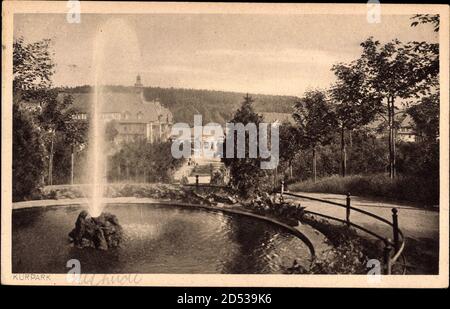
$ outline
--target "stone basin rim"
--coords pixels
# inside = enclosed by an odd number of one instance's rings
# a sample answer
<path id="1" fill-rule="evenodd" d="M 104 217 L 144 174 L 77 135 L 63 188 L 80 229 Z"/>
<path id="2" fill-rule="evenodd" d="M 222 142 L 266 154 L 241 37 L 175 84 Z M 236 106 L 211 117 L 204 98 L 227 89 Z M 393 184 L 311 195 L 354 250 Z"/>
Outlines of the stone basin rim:
<path id="1" fill-rule="evenodd" d="M 308 237 L 298 229 L 273 218 L 237 209 L 218 207 L 206 205 L 189 203 L 178 201 L 162 200 L 147 198 L 138 198 L 130 197 L 122 198 L 108 198 L 104 199 L 104 204 L 109 205 L 114 205 L 124 207 L 128 204 L 130 205 L 169 206 L 174 206 L 195 209 L 239 215 L 250 217 L 254 219 L 261 220 L 274 225 L 279 226 L 298 238 L 306 244 L 310 252 L 310 262 L 312 262 L 316 256 L 314 245 Z M 88 203 L 88 199 L 84 198 L 75 200 L 67 199 L 61 200 L 38 200 L 12 203 L 12 211 L 18 211 L 28 209 L 35 209 L 51 207 L 66 207 L 83 205 Z M 37 203 L 33 205 L 33 202 L 39 202 Z M 46 204 L 45 202 L 50 202 L 50 204 Z"/>

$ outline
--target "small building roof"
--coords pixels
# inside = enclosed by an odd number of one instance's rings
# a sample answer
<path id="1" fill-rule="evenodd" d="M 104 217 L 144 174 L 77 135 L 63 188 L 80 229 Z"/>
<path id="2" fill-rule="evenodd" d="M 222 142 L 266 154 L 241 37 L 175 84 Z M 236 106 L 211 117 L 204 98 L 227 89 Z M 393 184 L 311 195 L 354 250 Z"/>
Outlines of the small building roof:
<path id="1" fill-rule="evenodd" d="M 399 123 L 400 123 L 400 127 L 405 127 L 410 128 L 414 127 L 414 121 L 410 115 L 406 113 L 403 117 L 403 119 L 401 119 Z"/>

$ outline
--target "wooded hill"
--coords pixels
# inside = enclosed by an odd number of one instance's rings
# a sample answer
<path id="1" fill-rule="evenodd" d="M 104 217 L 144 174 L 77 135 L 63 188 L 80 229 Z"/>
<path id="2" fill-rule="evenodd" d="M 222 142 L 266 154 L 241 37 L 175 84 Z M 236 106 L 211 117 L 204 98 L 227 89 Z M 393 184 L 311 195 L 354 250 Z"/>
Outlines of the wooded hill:
<path id="1" fill-rule="evenodd" d="M 214 122 L 223 124 L 231 119 L 234 113 L 243 101 L 244 93 L 208 90 L 186 89 L 151 87 L 144 87 L 144 95 L 147 100 L 152 100 L 158 98 L 163 106 L 168 107 L 173 114 L 175 122 L 185 122 L 193 125 L 194 114 L 201 114 L 203 118 L 203 123 Z M 260 112 L 292 113 L 294 104 L 297 98 L 293 96 L 282 96 L 253 94 L 249 94 L 255 100 L 254 105 L 255 111 Z M 92 91 L 92 86 L 81 86 L 70 88 L 61 88 L 61 90 L 67 93 L 84 93 Z M 108 86 L 108 91 L 113 91 L 121 92 L 134 91 L 134 87 L 116 86 Z"/>

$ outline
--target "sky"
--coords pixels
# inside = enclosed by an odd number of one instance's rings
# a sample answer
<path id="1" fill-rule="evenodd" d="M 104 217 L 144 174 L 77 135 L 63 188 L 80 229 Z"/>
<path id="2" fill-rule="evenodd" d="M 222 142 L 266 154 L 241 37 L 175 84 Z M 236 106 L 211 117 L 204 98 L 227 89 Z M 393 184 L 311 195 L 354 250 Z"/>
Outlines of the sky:
<path id="1" fill-rule="evenodd" d="M 68 23 L 65 14 L 15 14 L 14 19 L 14 37 L 22 36 L 26 42 L 32 42 L 45 38 L 51 38 L 56 66 L 52 82 L 57 86 L 72 86 L 99 83 L 130 86 L 134 84 L 136 75 L 140 73 L 144 86 L 205 89 L 268 94 L 301 96 L 306 90 L 329 87 L 334 81 L 334 75 L 330 70 L 333 64 L 354 60 L 361 54 L 360 43 L 371 36 L 384 43 L 396 38 L 402 41 L 420 41 L 437 42 L 438 37 L 429 24 L 411 28 L 410 15 L 381 15 L 381 23 L 368 23 L 365 15 L 295 15 L 155 14 L 117 15 L 105 14 L 82 14 L 80 23 Z"/>

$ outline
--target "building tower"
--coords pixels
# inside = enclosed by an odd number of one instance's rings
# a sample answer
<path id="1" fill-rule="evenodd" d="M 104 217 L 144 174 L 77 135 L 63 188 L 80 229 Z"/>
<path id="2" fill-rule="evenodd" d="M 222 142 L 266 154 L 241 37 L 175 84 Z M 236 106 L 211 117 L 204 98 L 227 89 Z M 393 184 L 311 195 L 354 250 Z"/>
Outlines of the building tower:
<path id="1" fill-rule="evenodd" d="M 134 84 L 137 93 L 142 93 L 143 87 L 141 80 L 141 76 L 138 74 L 136 78 L 136 81 L 135 86 Z"/>

